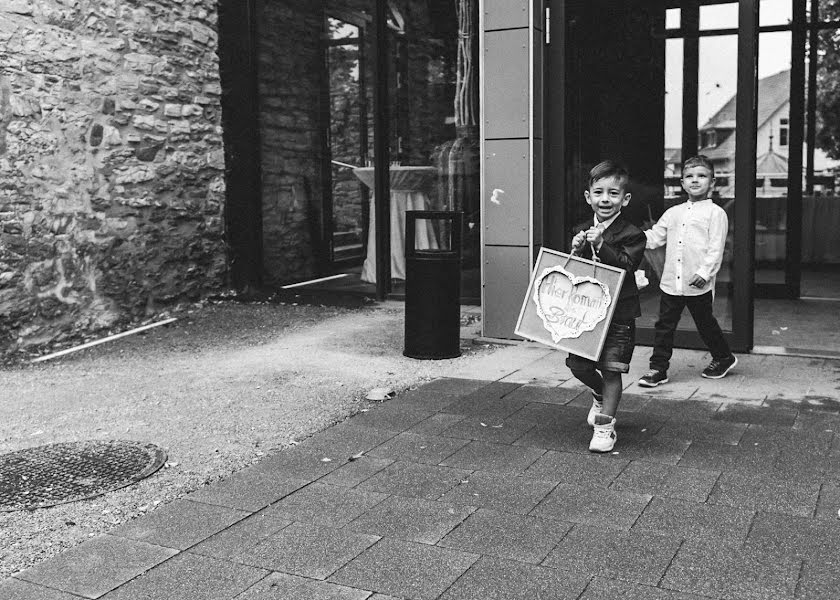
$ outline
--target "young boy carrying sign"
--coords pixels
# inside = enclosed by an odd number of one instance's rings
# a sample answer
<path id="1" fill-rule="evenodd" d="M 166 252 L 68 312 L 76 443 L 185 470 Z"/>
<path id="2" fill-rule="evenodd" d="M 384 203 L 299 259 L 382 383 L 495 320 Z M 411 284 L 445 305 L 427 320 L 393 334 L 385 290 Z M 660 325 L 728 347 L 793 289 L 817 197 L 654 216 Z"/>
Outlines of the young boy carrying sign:
<path id="1" fill-rule="evenodd" d="M 594 214 L 594 218 L 575 227 L 571 252 L 591 260 L 593 247 L 599 260 L 605 264 L 624 269 L 626 273 L 608 329 L 604 345 L 597 362 L 570 353 L 566 361 L 574 376 L 592 390 L 593 401 L 587 419 L 588 425 L 595 427 L 589 450 L 593 452 L 607 452 L 612 450 L 616 441 L 615 416 L 622 392 L 622 373 L 628 372 L 635 344 L 635 319 L 641 315 L 639 294 L 634 275 L 644 255 L 646 240 L 645 234 L 621 215 L 621 209 L 629 204 L 631 195 L 627 190 L 630 175 L 625 168 L 612 161 L 604 161 L 595 166 L 590 172 L 588 189 L 583 193 Z"/>

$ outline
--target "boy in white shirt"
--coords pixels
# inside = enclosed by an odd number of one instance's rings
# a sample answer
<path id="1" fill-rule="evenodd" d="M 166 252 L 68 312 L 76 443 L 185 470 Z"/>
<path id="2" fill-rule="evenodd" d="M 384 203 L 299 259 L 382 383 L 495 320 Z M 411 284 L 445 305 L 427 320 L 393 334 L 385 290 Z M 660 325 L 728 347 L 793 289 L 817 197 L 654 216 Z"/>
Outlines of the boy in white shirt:
<path id="1" fill-rule="evenodd" d="M 708 197 L 715 184 L 713 164 L 705 155 L 697 155 L 686 160 L 683 166 L 681 183 L 688 195 L 688 200 L 667 210 L 653 227 L 645 232 L 647 240 L 646 248 L 653 249 L 666 244 L 666 259 L 660 282 L 661 291 L 659 317 L 656 323 L 654 349 L 649 362 L 650 371 L 637 382 L 642 387 L 655 387 L 668 381 L 667 372 L 673 349 L 674 335 L 683 310 L 687 306 L 695 322 L 698 332 L 711 353 L 712 361 L 701 373 L 706 378 L 722 378 L 736 366 L 738 360 L 732 353 L 713 312 L 713 300 L 716 275 L 720 268 L 728 229 L 727 214 Z"/>

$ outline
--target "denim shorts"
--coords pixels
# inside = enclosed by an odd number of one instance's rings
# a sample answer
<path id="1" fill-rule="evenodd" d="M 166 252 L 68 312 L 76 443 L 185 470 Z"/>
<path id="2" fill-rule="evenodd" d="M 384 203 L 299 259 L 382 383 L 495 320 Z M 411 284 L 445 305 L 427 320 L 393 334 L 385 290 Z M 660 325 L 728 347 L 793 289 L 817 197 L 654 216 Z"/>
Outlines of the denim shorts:
<path id="1" fill-rule="evenodd" d="M 635 320 L 627 321 L 612 321 L 609 326 L 602 351 L 597 362 L 571 353 L 567 356 L 566 365 L 573 370 L 589 370 L 596 368 L 605 371 L 628 373 L 635 345 Z"/>

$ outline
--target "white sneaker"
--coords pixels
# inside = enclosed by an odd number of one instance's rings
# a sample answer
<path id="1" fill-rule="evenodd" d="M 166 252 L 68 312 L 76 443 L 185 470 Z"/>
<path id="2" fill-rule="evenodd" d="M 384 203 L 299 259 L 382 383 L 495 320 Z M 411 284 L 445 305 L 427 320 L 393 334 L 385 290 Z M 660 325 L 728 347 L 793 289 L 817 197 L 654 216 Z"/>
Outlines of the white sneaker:
<path id="1" fill-rule="evenodd" d="M 599 395 L 592 391 L 592 404 L 587 417 L 587 423 L 590 427 L 594 427 L 595 421 L 595 415 L 601 413 L 603 409 L 603 397 Z"/>
<path id="2" fill-rule="evenodd" d="M 607 415 L 599 414 L 597 416 L 593 434 L 589 447 L 590 452 L 598 452 L 602 453 L 611 451 L 615 444 L 617 437 L 615 430 L 615 426 L 616 420 Z M 606 421 L 606 423 L 600 424 L 597 421 Z"/>

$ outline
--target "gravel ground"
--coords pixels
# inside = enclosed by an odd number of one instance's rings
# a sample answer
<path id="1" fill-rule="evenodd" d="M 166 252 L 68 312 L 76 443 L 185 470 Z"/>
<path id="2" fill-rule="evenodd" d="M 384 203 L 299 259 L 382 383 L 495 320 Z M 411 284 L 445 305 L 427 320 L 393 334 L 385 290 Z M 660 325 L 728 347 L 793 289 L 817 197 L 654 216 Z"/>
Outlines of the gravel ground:
<path id="1" fill-rule="evenodd" d="M 490 347 L 464 341 L 462 358 L 440 361 L 419 361 L 403 357 L 403 304 L 390 302 L 359 308 L 269 303 L 243 304 L 227 301 L 203 305 L 173 323 L 44 363 L 1 367 L 0 385 L 0 453 L 57 442 L 124 439 L 154 443 L 168 452 L 166 467 L 141 482 L 95 498 L 37 510 L 0 513 L 0 579 L 7 576 L 217 479 L 347 417 L 370 404 L 364 398 L 371 388 L 386 387 L 399 391 L 433 377 L 457 375 L 461 366 L 487 352 Z"/>

